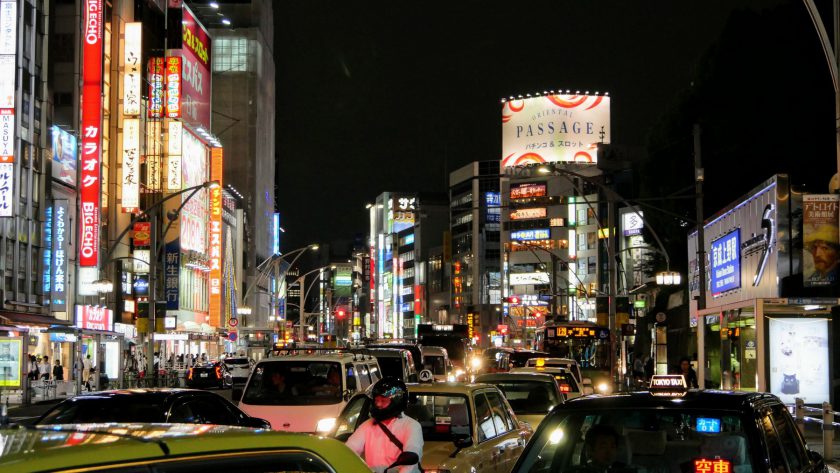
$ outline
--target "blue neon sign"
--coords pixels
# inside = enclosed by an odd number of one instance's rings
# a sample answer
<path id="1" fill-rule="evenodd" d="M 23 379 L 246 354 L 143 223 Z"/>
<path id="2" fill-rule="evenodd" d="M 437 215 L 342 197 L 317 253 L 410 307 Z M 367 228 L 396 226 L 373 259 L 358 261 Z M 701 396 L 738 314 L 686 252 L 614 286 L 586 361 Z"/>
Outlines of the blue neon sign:
<path id="1" fill-rule="evenodd" d="M 712 241 L 710 254 L 711 270 L 710 280 L 711 284 L 711 291 L 713 295 L 719 294 L 726 291 L 737 289 L 741 287 L 740 260 L 740 228 L 733 231 L 717 239 Z"/>

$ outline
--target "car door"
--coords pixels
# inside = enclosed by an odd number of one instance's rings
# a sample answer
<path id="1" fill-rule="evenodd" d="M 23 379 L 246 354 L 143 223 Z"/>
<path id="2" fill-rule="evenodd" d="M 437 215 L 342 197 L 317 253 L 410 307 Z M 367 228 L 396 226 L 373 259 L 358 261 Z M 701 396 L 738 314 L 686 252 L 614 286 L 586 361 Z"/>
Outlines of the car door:
<path id="1" fill-rule="evenodd" d="M 524 442 L 520 435 L 520 428 L 516 419 L 501 393 L 496 390 L 485 392 L 494 416 L 498 438 L 498 453 L 499 461 L 497 470 L 501 472 L 509 472 L 513 465 L 524 449 Z"/>
<path id="2" fill-rule="evenodd" d="M 809 473 L 815 470 L 816 465 L 812 465 L 807 450 L 804 440 L 798 430 L 795 426 L 793 420 L 784 405 L 777 404 L 770 407 L 770 413 L 785 457 L 791 473 Z"/>
<path id="3" fill-rule="evenodd" d="M 494 412 L 492 405 L 487 396 L 488 390 L 482 390 L 474 393 L 475 417 L 475 427 L 476 433 L 473 439 L 473 446 L 464 450 L 463 454 L 475 468 L 475 473 L 508 473 L 507 464 L 503 458 L 505 447 L 505 436 L 507 428 L 498 411 Z"/>
<path id="4" fill-rule="evenodd" d="M 205 424 L 228 425 L 240 425 L 240 420 L 225 406 L 223 398 L 215 399 L 211 396 L 200 396 L 188 396 L 174 403 L 168 419 L 168 423 L 188 423 Z"/>
<path id="5" fill-rule="evenodd" d="M 364 394 L 358 394 L 351 398 L 345 406 L 336 420 L 336 425 L 335 430 L 329 435 L 343 442 L 345 442 L 362 423 L 369 418 L 370 398 Z"/>

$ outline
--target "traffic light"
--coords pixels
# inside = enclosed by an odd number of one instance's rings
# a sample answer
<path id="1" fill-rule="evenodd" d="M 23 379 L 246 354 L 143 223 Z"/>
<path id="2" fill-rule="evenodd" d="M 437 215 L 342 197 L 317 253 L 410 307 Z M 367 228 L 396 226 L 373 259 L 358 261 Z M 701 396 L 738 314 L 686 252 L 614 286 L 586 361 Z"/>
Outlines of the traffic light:
<path id="1" fill-rule="evenodd" d="M 505 302 L 509 303 L 510 304 L 520 304 L 520 298 L 519 298 L 515 296 L 505 297 Z"/>
<path id="2" fill-rule="evenodd" d="M 336 318 L 340 320 L 345 318 L 346 314 L 345 310 L 343 309 L 337 309 L 336 312 Z"/>

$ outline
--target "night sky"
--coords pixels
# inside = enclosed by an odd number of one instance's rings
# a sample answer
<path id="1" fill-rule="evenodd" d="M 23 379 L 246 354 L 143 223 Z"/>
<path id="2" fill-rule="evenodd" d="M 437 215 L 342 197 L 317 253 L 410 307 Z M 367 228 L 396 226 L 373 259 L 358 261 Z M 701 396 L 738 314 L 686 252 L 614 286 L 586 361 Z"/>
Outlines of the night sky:
<path id="1" fill-rule="evenodd" d="M 349 239 L 367 229 L 365 205 L 384 190 L 446 192 L 448 173 L 470 161 L 500 159 L 500 97 L 552 89 L 609 92 L 612 97 L 612 144 L 644 148 L 652 128 L 691 84 L 701 57 L 715 45 L 734 11 L 773 9 L 781 4 L 803 11 L 790 21 L 808 22 L 801 0 L 780 1 L 720 0 L 594 0 L 537 2 L 455 1 L 380 2 L 303 0 L 275 2 L 277 202 L 285 232 L 283 246 L 286 251 L 310 242 Z M 825 62 L 816 60 L 812 67 L 831 85 Z"/>

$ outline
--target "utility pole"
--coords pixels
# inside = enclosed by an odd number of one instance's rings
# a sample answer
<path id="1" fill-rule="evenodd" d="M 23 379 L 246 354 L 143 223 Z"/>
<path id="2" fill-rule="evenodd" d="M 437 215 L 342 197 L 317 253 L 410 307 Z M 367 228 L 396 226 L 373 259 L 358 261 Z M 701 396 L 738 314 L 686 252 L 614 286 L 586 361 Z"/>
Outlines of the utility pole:
<path id="1" fill-rule="evenodd" d="M 616 255 L 615 249 L 616 237 L 615 226 L 616 228 L 615 203 L 611 192 L 607 201 L 607 253 L 609 272 L 609 325 L 611 345 L 610 353 L 614 360 L 619 357 L 621 366 L 616 366 L 616 363 L 610 363 L 613 371 L 611 374 L 613 378 L 617 375 L 618 379 L 618 385 L 623 387 L 624 381 L 625 361 L 622 356 L 617 356 L 619 353 L 618 348 L 621 344 L 621 333 L 617 323 L 616 314 L 617 297 L 618 293 L 617 288 L 617 266 L 615 257 Z"/>
<path id="2" fill-rule="evenodd" d="M 154 368 L 154 337 L 156 326 L 157 268 L 158 225 L 158 206 L 154 206 L 149 214 L 150 220 L 151 237 L 150 241 L 151 249 L 149 261 L 149 311 L 148 318 L 149 324 L 147 358 L 146 379 L 152 379 L 157 380 L 158 374 Z"/>
<path id="3" fill-rule="evenodd" d="M 695 194 L 696 212 L 695 219 L 697 222 L 697 241 L 696 239 L 697 248 L 698 284 L 697 311 L 706 309 L 706 265 L 703 202 L 703 191 L 704 171 L 702 167 L 701 152 L 701 128 L 699 124 L 695 124 L 693 128 L 694 148 L 695 188 Z"/>

